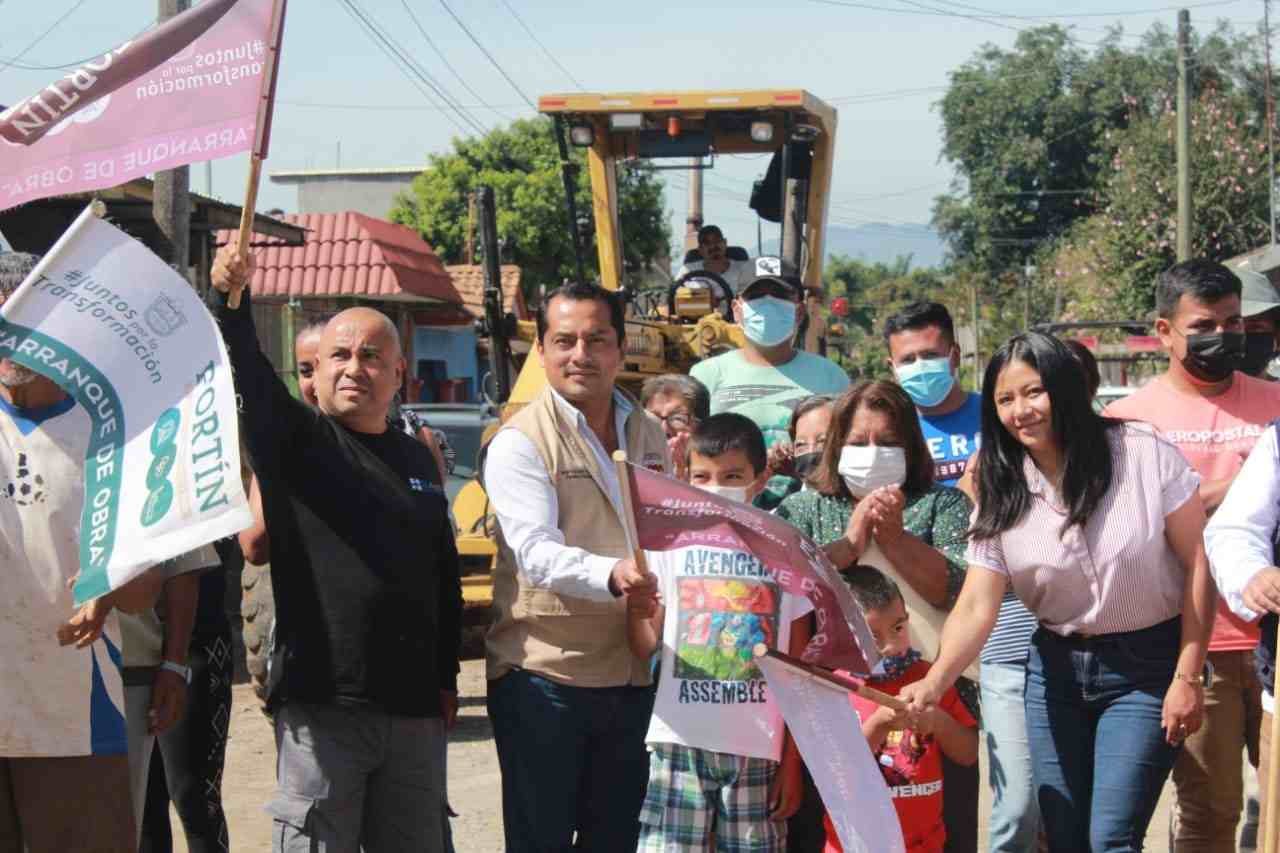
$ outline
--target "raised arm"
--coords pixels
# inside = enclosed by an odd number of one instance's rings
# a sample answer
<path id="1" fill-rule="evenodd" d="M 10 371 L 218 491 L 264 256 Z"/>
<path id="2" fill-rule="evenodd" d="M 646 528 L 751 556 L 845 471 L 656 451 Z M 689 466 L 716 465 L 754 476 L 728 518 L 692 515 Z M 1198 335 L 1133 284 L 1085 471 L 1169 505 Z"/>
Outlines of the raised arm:
<path id="1" fill-rule="evenodd" d="M 211 276 L 212 283 L 217 292 L 216 314 L 233 368 L 236 390 L 240 398 L 246 442 L 253 457 L 260 460 L 271 459 L 295 443 L 296 431 L 316 422 L 316 415 L 304 404 L 293 398 L 260 348 L 252 315 L 250 293 L 246 285 L 253 272 L 252 256 L 245 260 L 237 257 L 233 246 L 227 245 L 217 253 Z M 243 287 L 239 308 L 233 309 L 227 304 L 227 296 L 233 290 Z"/>

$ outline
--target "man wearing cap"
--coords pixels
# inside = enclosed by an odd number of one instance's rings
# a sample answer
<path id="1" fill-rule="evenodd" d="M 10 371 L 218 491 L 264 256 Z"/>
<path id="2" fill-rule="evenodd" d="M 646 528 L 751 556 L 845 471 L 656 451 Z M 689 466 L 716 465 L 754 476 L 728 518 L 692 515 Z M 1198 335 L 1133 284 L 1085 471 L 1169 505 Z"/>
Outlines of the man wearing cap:
<path id="1" fill-rule="evenodd" d="M 698 246 L 702 259 L 689 262 L 680 268 L 677 274 L 677 279 L 693 271 L 705 271 L 714 273 L 725 280 L 735 293 L 739 293 L 744 285 L 752 279 L 755 273 L 754 265 L 749 261 L 734 260 L 728 257 L 728 244 L 720 228 L 714 225 L 706 225 L 698 230 Z"/>
<path id="2" fill-rule="evenodd" d="M 1234 270 L 1242 283 L 1241 307 L 1246 337 L 1244 362 L 1241 371 L 1259 379 L 1270 380 L 1275 379 L 1266 370 L 1277 353 L 1277 344 L 1280 339 L 1280 296 L 1266 275 L 1248 268 L 1241 268 Z"/>
<path id="3" fill-rule="evenodd" d="M 804 315 L 803 288 L 795 277 L 784 273 L 777 258 L 757 259 L 757 274 L 741 291 L 733 306 L 735 321 L 743 328 L 744 347 L 695 364 L 689 374 L 706 385 L 711 397 L 711 414 L 730 411 L 749 417 L 760 427 L 769 446 L 789 439 L 788 427 L 792 411 L 801 400 L 816 394 L 837 395 L 849 385 L 849 376 L 833 362 L 795 347 L 796 328 Z M 775 476 L 757 501 L 764 508 L 771 509 L 784 497 L 791 480 Z"/>

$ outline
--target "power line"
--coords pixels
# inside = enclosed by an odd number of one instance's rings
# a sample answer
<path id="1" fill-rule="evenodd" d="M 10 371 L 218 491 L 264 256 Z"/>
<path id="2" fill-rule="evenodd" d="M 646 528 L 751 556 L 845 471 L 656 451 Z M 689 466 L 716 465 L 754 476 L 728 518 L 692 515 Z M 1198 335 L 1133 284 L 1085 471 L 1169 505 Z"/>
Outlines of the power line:
<path id="1" fill-rule="evenodd" d="M 529 106 L 536 110 L 537 106 L 502 67 L 495 58 L 484 46 L 455 12 L 451 8 L 445 0 L 440 0 L 441 5 L 476 46 L 485 56 L 494 67 Z"/>
<path id="2" fill-rule="evenodd" d="M 425 87 L 423 79 L 415 71 L 402 54 L 394 49 L 388 37 L 375 27 L 353 0 L 339 0 L 340 5 L 354 18 L 359 26 L 374 39 L 375 44 L 401 73 L 414 85 L 428 102 L 434 106 L 438 106 L 436 101 Z M 445 117 L 466 136 L 473 130 L 467 126 L 468 118 L 462 113 L 450 107 L 450 111 L 456 113 L 458 118 L 444 111 Z M 481 136 L 486 131 L 480 129 Z M 474 121 L 469 122 L 474 126 Z"/>
<path id="3" fill-rule="evenodd" d="M 422 105 L 363 104 L 318 102 L 278 99 L 275 104 L 306 108 L 359 110 L 365 111 L 414 112 L 440 112 L 452 110 L 454 106 Z M 491 105 L 483 104 L 456 104 L 460 109 L 523 109 L 525 104 L 501 104 Z"/>
<path id="4" fill-rule="evenodd" d="M 22 58 L 55 30 L 68 18 L 78 10 L 88 0 L 76 0 L 70 8 L 65 12 L 12 59 L 0 61 L 0 68 L 9 68 Z"/>
<path id="5" fill-rule="evenodd" d="M 19 57 L 4 58 L 0 56 L 0 67 L 11 67 L 18 70 L 37 71 L 55 71 L 76 68 L 88 62 L 101 59 L 106 52 L 105 50 L 79 60 L 60 64 L 41 64 L 25 63 L 17 61 Z M 152 21 L 145 26 L 139 29 L 130 38 L 136 39 L 154 26 L 156 22 Z"/>
<path id="6" fill-rule="evenodd" d="M 411 7 L 407 0 L 401 0 L 403 6 L 424 39 L 436 54 L 441 61 L 469 94 L 473 97 L 483 106 L 503 120 L 509 120 L 509 117 L 500 113 L 494 108 L 485 103 L 484 98 L 477 93 L 462 77 L 431 38 Z"/>
<path id="7" fill-rule="evenodd" d="M 983 13 L 981 17 L 1028 21 L 1082 18 L 1129 17 L 1189 9 L 1230 5 L 1242 2 L 1242 0 L 1211 0 L 1205 2 L 1180 6 L 1124 11 L 1084 13 L 1067 13 L 1051 15 L 1025 15 L 987 10 L 954 1 L 949 4 L 955 6 Z M 808 0 L 810 2 L 827 5 L 861 8 L 898 14 L 925 15 L 945 17 L 976 17 L 959 13 L 926 6 L 906 0 L 901 1 L 920 8 L 920 11 L 878 5 L 850 0 Z"/>
<path id="8" fill-rule="evenodd" d="M 358 15 L 369 28 L 374 32 L 376 37 L 400 59 L 405 69 L 428 87 L 466 124 L 482 137 L 489 131 L 468 112 L 462 109 L 443 87 L 415 61 L 411 57 L 406 49 L 376 23 L 371 14 L 361 9 L 356 0 L 344 0 L 349 8 Z M 429 97 L 429 102 L 436 103 Z"/>
<path id="9" fill-rule="evenodd" d="M 585 91 L 585 87 L 575 78 L 555 56 L 537 37 L 507 0 L 501 0 L 502 3 L 533 41 L 543 52 L 547 57 L 580 91 Z"/>

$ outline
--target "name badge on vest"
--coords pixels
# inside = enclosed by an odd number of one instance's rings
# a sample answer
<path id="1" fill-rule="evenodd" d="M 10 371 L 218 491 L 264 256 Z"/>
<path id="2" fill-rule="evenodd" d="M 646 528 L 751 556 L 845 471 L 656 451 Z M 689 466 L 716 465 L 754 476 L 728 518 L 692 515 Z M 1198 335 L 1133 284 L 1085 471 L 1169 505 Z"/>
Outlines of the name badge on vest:
<path id="1" fill-rule="evenodd" d="M 587 479 L 592 479 L 592 474 L 587 468 L 573 468 L 571 469 L 563 469 L 558 474 L 558 480 Z"/>
<path id="2" fill-rule="evenodd" d="M 661 454 L 651 452 L 644 454 L 642 462 L 644 468 L 660 473 L 665 473 L 665 462 Z"/>

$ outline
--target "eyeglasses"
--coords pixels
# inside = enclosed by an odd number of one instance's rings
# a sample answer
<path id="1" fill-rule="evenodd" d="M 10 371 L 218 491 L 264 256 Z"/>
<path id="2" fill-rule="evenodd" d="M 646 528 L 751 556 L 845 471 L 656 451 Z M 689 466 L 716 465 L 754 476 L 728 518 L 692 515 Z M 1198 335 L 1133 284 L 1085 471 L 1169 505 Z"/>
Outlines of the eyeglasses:
<path id="1" fill-rule="evenodd" d="M 682 412 L 677 412 L 666 416 L 655 415 L 664 425 L 678 431 L 688 429 L 692 427 L 694 419 L 686 413 Z"/>

